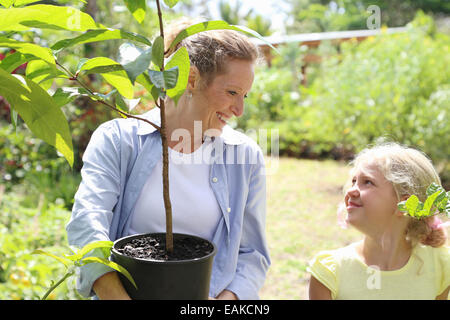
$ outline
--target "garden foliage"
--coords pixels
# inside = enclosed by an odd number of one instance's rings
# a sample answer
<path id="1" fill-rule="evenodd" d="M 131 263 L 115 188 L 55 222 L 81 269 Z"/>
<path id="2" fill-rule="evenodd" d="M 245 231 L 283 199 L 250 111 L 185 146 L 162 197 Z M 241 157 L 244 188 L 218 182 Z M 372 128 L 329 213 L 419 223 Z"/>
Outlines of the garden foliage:
<path id="1" fill-rule="evenodd" d="M 28 208 L 19 205 L 20 198 L 9 193 L 2 195 L 0 207 L 0 300 L 23 299 L 37 299 L 50 287 L 52 279 L 59 279 L 64 275 L 64 271 L 58 263 L 49 263 L 50 258 L 40 255 L 32 255 L 33 250 L 44 247 L 55 254 L 71 254 L 66 245 L 67 241 L 67 235 L 64 228 L 70 217 L 70 213 L 60 205 L 49 203 L 48 207 Z M 75 279 L 72 279 L 51 293 L 48 299 L 83 299 L 75 290 Z"/>
<path id="2" fill-rule="evenodd" d="M 240 123 L 244 128 L 257 125 L 280 130 L 280 154 L 308 157 L 339 157 L 345 150 L 355 152 L 383 137 L 420 148 L 434 160 L 441 174 L 449 171 L 450 146 L 448 142 L 450 131 L 448 120 L 450 109 L 450 36 L 433 32 L 431 19 L 420 13 L 405 33 L 389 35 L 382 30 L 379 36 L 369 38 L 362 42 L 350 41 L 340 44 L 340 53 L 326 55 L 314 71 L 314 80 L 306 86 L 299 86 L 293 90 L 291 84 L 296 81 L 292 74 L 292 67 L 281 61 L 277 63 L 283 67 L 262 68 L 258 71 L 254 89 L 247 100 L 246 121 Z"/>

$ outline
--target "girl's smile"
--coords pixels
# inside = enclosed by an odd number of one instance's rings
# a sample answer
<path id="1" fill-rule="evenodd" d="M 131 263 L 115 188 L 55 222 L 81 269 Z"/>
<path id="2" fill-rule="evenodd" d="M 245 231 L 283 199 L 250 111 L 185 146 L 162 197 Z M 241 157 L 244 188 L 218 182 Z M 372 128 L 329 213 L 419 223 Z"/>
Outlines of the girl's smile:
<path id="1" fill-rule="evenodd" d="M 349 211 L 353 209 L 356 209 L 362 207 L 362 205 L 360 205 L 355 202 L 351 200 L 349 200 L 347 206 L 347 210 Z"/>

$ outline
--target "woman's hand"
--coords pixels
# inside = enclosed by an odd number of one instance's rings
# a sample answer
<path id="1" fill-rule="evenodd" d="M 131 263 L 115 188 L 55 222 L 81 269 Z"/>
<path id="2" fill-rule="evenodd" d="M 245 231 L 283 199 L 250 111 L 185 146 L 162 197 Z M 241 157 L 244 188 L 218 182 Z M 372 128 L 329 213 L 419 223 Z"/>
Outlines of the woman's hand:
<path id="1" fill-rule="evenodd" d="M 209 297 L 209 300 L 239 300 L 237 296 L 231 291 L 227 290 L 223 290 L 216 298 Z"/>
<path id="2" fill-rule="evenodd" d="M 93 288 L 97 296 L 102 300 L 131 300 L 128 294 L 124 288 L 118 276 L 117 272 L 113 271 L 105 274 L 96 280 L 93 285 Z"/>

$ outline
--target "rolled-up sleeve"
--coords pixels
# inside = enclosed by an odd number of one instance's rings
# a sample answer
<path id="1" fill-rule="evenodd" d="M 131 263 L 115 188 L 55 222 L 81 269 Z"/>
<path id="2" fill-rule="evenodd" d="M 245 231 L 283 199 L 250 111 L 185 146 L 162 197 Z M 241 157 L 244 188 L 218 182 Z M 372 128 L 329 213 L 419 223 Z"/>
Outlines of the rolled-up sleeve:
<path id="1" fill-rule="evenodd" d="M 114 208 L 118 201 L 120 190 L 120 144 L 118 130 L 114 121 L 109 121 L 99 126 L 93 133 L 83 156 L 83 166 L 81 170 L 82 180 L 75 195 L 71 218 L 66 227 L 69 244 L 80 248 L 93 241 L 110 240 L 109 233 Z M 87 297 L 94 295 L 92 287 L 95 280 L 112 269 L 106 266 L 94 263 L 86 265 L 80 268 L 77 281 L 77 289 L 82 296 Z M 93 250 L 90 255 L 101 256 L 101 250 Z"/>
<path id="2" fill-rule="evenodd" d="M 251 176 L 249 186 L 249 192 L 243 218 L 243 228 L 238 257 L 236 274 L 233 280 L 226 289 L 233 292 L 242 300 L 250 300 L 259 299 L 259 291 L 263 286 L 270 263 L 269 251 L 267 245 L 265 229 L 266 211 L 266 179 L 263 153 L 259 149 L 258 156 L 258 162 Z"/>

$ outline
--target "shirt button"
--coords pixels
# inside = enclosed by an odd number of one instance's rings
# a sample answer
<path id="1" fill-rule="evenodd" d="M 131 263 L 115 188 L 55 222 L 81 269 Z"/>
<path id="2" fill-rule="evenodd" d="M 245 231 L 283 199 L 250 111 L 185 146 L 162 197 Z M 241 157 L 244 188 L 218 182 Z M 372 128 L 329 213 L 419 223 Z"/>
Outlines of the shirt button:
<path id="1" fill-rule="evenodd" d="M 231 208 L 228 207 L 227 210 L 228 214 L 229 213 L 231 212 Z"/>
<path id="2" fill-rule="evenodd" d="M 218 181 L 217 177 L 213 177 L 212 181 L 215 183 Z"/>

